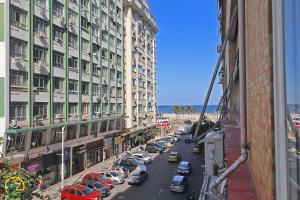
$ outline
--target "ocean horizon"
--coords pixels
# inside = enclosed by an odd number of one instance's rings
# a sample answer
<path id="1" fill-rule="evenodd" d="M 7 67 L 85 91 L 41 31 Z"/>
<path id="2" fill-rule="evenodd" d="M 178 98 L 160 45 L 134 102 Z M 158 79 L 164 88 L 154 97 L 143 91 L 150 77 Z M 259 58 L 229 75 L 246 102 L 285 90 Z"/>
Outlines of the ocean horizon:
<path id="1" fill-rule="evenodd" d="M 157 108 L 157 112 L 160 113 L 166 114 L 170 114 L 174 113 L 173 111 L 173 107 L 176 106 L 189 106 L 196 107 L 197 113 L 200 113 L 202 111 L 203 105 L 158 105 Z M 216 113 L 217 105 L 207 105 L 206 112 L 207 113 Z"/>

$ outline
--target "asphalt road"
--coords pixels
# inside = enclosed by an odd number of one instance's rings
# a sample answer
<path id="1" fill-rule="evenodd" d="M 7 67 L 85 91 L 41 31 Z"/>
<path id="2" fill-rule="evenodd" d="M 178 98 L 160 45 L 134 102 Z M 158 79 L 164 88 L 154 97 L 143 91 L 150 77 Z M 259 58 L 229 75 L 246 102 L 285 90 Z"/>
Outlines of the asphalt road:
<path id="1" fill-rule="evenodd" d="M 193 154 L 192 151 L 193 144 L 185 144 L 183 140 L 176 143 L 172 150 L 165 152 L 160 155 L 153 154 L 155 157 L 151 165 L 147 165 L 147 170 L 149 174 L 148 178 L 145 182 L 140 185 L 136 186 L 129 186 L 126 181 L 124 184 L 116 186 L 112 191 L 111 196 L 105 199 L 109 200 L 182 200 L 187 199 L 187 196 L 192 193 L 192 190 L 195 189 L 197 198 L 199 195 L 199 191 L 202 184 L 203 176 L 203 169 L 204 161 L 202 155 Z M 182 156 L 182 160 L 188 161 L 192 163 L 193 168 L 193 172 L 188 176 L 189 182 L 189 188 L 187 192 L 183 194 L 170 192 L 169 188 L 172 178 L 176 174 L 179 163 L 170 163 L 166 160 L 171 151 L 175 151 L 180 152 Z"/>

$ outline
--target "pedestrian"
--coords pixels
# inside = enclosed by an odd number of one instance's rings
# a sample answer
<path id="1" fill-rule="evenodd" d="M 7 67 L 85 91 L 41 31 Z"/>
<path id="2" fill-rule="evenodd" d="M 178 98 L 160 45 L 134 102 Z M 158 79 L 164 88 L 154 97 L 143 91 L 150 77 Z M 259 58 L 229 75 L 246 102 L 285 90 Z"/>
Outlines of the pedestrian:
<path id="1" fill-rule="evenodd" d="M 129 145 L 127 149 L 127 150 L 130 155 L 131 151 L 131 145 Z"/>

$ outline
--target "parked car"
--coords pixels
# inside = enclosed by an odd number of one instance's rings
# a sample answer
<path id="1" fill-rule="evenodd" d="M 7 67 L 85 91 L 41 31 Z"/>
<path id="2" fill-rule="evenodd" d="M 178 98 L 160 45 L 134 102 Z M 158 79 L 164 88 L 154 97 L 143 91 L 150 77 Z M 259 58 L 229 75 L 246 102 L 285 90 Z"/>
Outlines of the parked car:
<path id="1" fill-rule="evenodd" d="M 158 145 L 157 145 L 154 143 L 148 143 L 146 146 L 145 151 L 147 151 L 149 153 L 159 153 L 157 152 L 161 153 L 165 150 L 166 149 L 164 149 Z"/>
<path id="2" fill-rule="evenodd" d="M 178 174 L 190 174 L 192 171 L 192 164 L 189 162 L 185 161 L 181 161 L 178 167 Z"/>
<path id="3" fill-rule="evenodd" d="M 101 193 L 96 190 L 93 190 L 83 185 L 73 185 L 75 186 L 70 186 L 63 188 L 63 190 L 61 192 L 61 199 L 64 200 L 101 200 L 102 198 Z"/>
<path id="4" fill-rule="evenodd" d="M 143 160 L 145 164 L 150 164 L 152 162 L 152 158 L 151 155 L 146 152 L 137 152 L 132 154 L 133 157 L 137 157 L 142 160 Z"/>
<path id="5" fill-rule="evenodd" d="M 116 184 L 121 184 L 125 182 L 125 176 L 122 175 L 117 173 L 118 172 L 109 171 L 111 172 L 101 172 L 101 173 L 104 177 L 112 180 L 116 186 Z"/>
<path id="6" fill-rule="evenodd" d="M 193 136 L 189 135 L 187 136 L 186 136 L 184 141 L 186 142 L 184 143 L 191 143 L 192 141 L 192 137 Z"/>
<path id="7" fill-rule="evenodd" d="M 188 187 L 188 181 L 187 177 L 183 176 L 175 175 L 172 181 L 170 188 L 171 191 L 176 192 L 181 192 L 183 193 L 187 191 Z"/>
<path id="8" fill-rule="evenodd" d="M 83 184 L 84 183 L 95 182 L 100 182 L 106 186 L 107 186 L 111 189 L 114 188 L 114 184 L 112 180 L 109 179 L 104 177 L 102 174 L 98 173 L 90 173 L 86 174 L 82 179 Z"/>
<path id="9" fill-rule="evenodd" d="M 181 154 L 177 152 L 171 152 L 169 156 L 168 157 L 168 161 L 171 162 L 178 162 L 181 158 Z"/>
<path id="10" fill-rule="evenodd" d="M 169 141 L 160 139 L 161 140 L 157 140 L 156 143 L 156 144 L 160 145 L 164 145 L 168 148 L 172 148 L 174 145 L 170 142 Z"/>
<path id="11" fill-rule="evenodd" d="M 166 151 L 167 149 L 167 145 L 165 143 L 161 142 L 155 142 L 155 143 L 160 149 L 161 147 L 163 151 Z"/>
<path id="12" fill-rule="evenodd" d="M 84 185 L 94 190 L 96 190 L 101 193 L 101 195 L 104 199 L 104 197 L 108 197 L 111 193 L 110 190 L 111 189 L 100 182 L 84 182 L 86 183 L 81 183 Z"/>
<path id="13" fill-rule="evenodd" d="M 148 176 L 148 173 L 146 171 L 140 170 L 136 170 L 132 172 L 127 179 L 127 181 L 129 185 L 140 184 L 146 180 Z"/>
<path id="14" fill-rule="evenodd" d="M 136 164 L 144 165 L 145 164 L 143 160 L 141 158 L 132 156 L 133 155 L 127 155 L 123 157 L 122 156 L 121 160 L 126 160 L 124 159 L 129 160 L 134 160 L 134 162 L 138 163 Z"/>
<path id="15" fill-rule="evenodd" d="M 116 171 L 116 172 L 121 174 L 124 175 L 125 178 L 127 178 L 129 174 L 129 169 L 125 167 L 119 166 L 116 167 L 112 169 L 115 171 Z"/>
<path id="16" fill-rule="evenodd" d="M 146 166 L 144 164 L 140 164 L 140 163 L 133 159 L 129 160 L 131 159 L 122 159 L 119 164 L 119 166 L 127 168 L 129 171 L 130 172 L 131 172 L 137 169 L 137 168 L 144 169 L 142 170 L 146 171 Z"/>
<path id="17" fill-rule="evenodd" d="M 204 144 L 203 143 L 201 144 L 195 144 L 193 148 L 193 153 L 200 154 L 204 152 Z"/>

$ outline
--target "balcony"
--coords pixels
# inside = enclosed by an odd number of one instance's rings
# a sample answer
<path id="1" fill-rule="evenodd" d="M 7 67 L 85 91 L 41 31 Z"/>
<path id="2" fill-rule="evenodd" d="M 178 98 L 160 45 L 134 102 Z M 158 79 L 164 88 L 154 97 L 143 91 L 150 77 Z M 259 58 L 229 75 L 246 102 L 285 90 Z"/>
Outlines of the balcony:
<path id="1" fill-rule="evenodd" d="M 49 100 L 49 93 L 46 91 L 38 91 L 35 87 L 34 89 L 34 102 L 48 102 Z"/>
<path id="2" fill-rule="evenodd" d="M 62 90 L 56 89 L 55 88 L 53 95 L 53 102 L 61 103 L 65 102 L 64 97 L 65 96 Z"/>
<path id="3" fill-rule="evenodd" d="M 15 6 L 21 9 L 28 10 L 29 9 L 28 6 L 28 2 L 26 1 L 14 0 L 10 0 L 10 3 Z"/>
<path id="4" fill-rule="evenodd" d="M 12 37 L 17 38 L 23 40 L 27 40 L 28 36 L 29 38 L 29 33 L 27 27 L 28 29 L 27 25 L 19 23 L 19 22 L 12 21 L 10 22 L 11 24 L 10 29 L 10 33 Z"/>
<path id="5" fill-rule="evenodd" d="M 54 50 L 59 52 L 64 53 L 65 49 L 65 47 L 62 39 L 56 38 L 54 38 L 53 43 L 53 48 Z"/>
<path id="6" fill-rule="evenodd" d="M 23 57 L 11 57 L 11 69 L 23 71 L 28 71 L 28 62 L 26 59 L 25 61 Z"/>
<path id="7" fill-rule="evenodd" d="M 34 14 L 40 18 L 46 21 L 49 21 L 49 12 L 46 8 L 46 6 L 41 4 L 35 3 L 34 4 Z"/>
<path id="8" fill-rule="evenodd" d="M 54 24 L 59 27 L 64 28 L 64 26 L 66 22 L 65 18 L 61 15 L 55 14 L 53 14 L 53 24 Z"/>
<path id="9" fill-rule="evenodd" d="M 23 91 L 10 91 L 10 102 L 28 102 L 29 100 L 29 92 L 24 89 Z"/>

